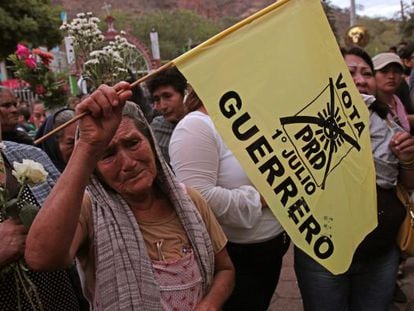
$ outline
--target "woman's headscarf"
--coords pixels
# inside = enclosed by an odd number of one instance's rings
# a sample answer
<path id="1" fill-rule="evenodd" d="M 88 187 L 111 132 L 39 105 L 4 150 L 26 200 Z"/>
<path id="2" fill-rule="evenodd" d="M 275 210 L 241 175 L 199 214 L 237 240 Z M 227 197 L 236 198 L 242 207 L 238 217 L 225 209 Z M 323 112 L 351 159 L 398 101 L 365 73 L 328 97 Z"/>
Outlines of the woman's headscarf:
<path id="1" fill-rule="evenodd" d="M 64 108 L 59 110 L 53 114 L 47 117 L 45 121 L 37 131 L 35 136 L 35 140 L 45 135 L 74 116 L 74 110 L 70 108 Z M 38 145 L 38 147 L 45 151 L 56 167 L 61 173 L 65 169 L 66 164 L 63 160 L 58 144 L 58 138 L 57 134 L 48 138 Z"/>
<path id="2" fill-rule="evenodd" d="M 92 200 L 92 209 L 94 232 L 96 261 L 96 284 L 93 305 L 96 310 L 134 310 L 157 311 L 161 310 L 159 287 L 154 277 L 152 266 L 139 226 L 130 208 L 120 195 L 104 186 L 97 177 L 93 176 L 90 184 L 87 188 Z M 193 202 L 184 191 L 167 165 L 154 141 L 154 136 L 142 113 L 136 105 L 129 102 L 123 110 L 124 118 L 127 110 L 136 110 L 138 121 L 144 124 L 149 134 L 149 141 L 153 147 L 158 169 L 158 173 L 155 181 L 171 201 L 191 244 L 203 278 L 203 289 L 205 295 L 210 288 L 214 273 L 214 254 L 210 237 L 199 213 Z"/>

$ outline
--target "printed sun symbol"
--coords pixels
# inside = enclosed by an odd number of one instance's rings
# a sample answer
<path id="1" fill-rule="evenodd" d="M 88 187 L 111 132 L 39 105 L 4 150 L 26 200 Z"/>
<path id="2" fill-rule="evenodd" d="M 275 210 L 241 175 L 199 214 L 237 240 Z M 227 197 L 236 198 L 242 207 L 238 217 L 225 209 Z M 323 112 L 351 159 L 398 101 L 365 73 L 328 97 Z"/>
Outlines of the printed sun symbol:
<path id="1" fill-rule="evenodd" d="M 324 177 L 321 186 L 324 190 L 327 177 L 330 171 L 333 160 L 333 156 L 339 149 L 339 147 L 346 143 L 357 149 L 359 151 L 361 147 L 355 139 L 345 132 L 346 122 L 341 120 L 342 119 L 340 113 L 339 102 L 336 106 L 335 95 L 335 86 L 331 77 L 329 83 L 330 100 L 326 103 L 326 108 L 322 109 L 322 112 L 318 112 L 317 116 L 307 115 L 298 115 L 280 118 L 280 121 L 283 126 L 289 124 L 312 124 L 319 127 L 314 133 L 319 137 L 319 142 L 323 143 L 323 148 L 327 155 L 327 159 L 325 167 Z"/>
<path id="2" fill-rule="evenodd" d="M 332 143 L 333 152 L 336 152 L 340 146 L 345 142 L 344 138 L 342 134 L 343 133 L 343 129 L 346 125 L 346 122 L 341 122 L 341 117 L 339 114 L 339 107 L 336 107 L 335 112 L 330 110 L 334 107 L 331 107 L 330 103 L 327 103 L 327 107 L 317 114 L 322 121 L 323 127 L 315 131 L 315 134 L 318 135 L 321 142 L 324 143 L 323 148 L 325 151 L 328 150 L 330 143 Z"/>

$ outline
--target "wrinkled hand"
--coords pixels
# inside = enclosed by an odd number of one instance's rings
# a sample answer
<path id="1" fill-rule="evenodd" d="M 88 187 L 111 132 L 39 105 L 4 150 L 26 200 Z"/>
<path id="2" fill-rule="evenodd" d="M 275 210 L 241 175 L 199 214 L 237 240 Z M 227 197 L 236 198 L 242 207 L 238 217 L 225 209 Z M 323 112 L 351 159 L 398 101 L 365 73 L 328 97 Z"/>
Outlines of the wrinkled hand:
<path id="1" fill-rule="evenodd" d="M 414 137 L 409 134 L 410 133 L 404 132 L 397 132 L 392 138 L 390 142 L 390 147 L 395 156 L 401 161 L 404 162 L 408 162 L 413 160 L 414 158 Z"/>
<path id="2" fill-rule="evenodd" d="M 18 220 L 8 219 L 1 223 L 0 224 L 0 234 L 1 238 L 0 249 L 0 267 L 4 266 L 18 259 L 24 254 L 25 246 L 26 234 L 26 230 L 22 224 Z"/>
<path id="3" fill-rule="evenodd" d="M 118 127 L 122 117 L 122 110 L 125 102 L 132 94 L 129 83 L 121 82 L 113 87 L 102 85 L 89 96 L 76 106 L 76 111 L 77 115 L 88 111 L 88 114 L 80 120 L 79 125 L 80 132 L 79 143 L 85 143 L 97 150 L 103 150 L 110 142 Z M 123 89 L 123 92 L 119 95 L 116 93 Z"/>

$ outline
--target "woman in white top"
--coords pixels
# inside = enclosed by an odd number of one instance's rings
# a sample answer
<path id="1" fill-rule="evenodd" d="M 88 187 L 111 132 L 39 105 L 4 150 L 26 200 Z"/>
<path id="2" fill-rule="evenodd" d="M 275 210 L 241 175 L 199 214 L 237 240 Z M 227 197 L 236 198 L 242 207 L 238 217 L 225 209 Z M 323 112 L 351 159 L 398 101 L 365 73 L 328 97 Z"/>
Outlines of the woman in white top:
<path id="1" fill-rule="evenodd" d="M 192 91 L 185 102 L 190 112 L 178 123 L 171 138 L 169 149 L 172 168 L 180 181 L 189 186 L 196 188 L 208 202 L 227 236 L 229 240 L 228 251 L 236 269 L 236 285 L 233 293 L 222 310 L 267 310 L 278 281 L 283 257 L 289 245 L 289 239 L 259 193 L 251 183 L 237 159 L 223 142 L 205 108 L 195 93 Z"/>

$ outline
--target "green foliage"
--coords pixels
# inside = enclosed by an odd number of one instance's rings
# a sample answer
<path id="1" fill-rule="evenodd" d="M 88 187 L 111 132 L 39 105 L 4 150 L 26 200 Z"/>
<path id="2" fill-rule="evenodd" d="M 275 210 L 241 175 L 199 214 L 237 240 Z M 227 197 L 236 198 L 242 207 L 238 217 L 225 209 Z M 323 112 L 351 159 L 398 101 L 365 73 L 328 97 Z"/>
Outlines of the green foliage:
<path id="1" fill-rule="evenodd" d="M 195 44 L 200 43 L 213 36 L 221 30 L 219 24 L 206 18 L 202 17 L 191 11 L 185 10 L 176 10 L 168 11 L 161 10 L 152 12 L 140 17 L 132 16 L 118 12 L 114 13 L 116 20 L 116 25 L 117 29 L 124 29 L 129 31 L 149 47 L 151 46 L 149 35 L 153 29 L 158 32 L 161 58 L 164 60 L 170 60 L 175 58 L 188 49 L 189 43 Z"/>
<path id="2" fill-rule="evenodd" d="M 398 45 L 401 39 L 399 32 L 398 25 L 398 21 L 375 18 L 359 17 L 358 23 L 367 27 L 370 36 L 370 40 L 368 44 L 365 48 L 368 53 L 372 56 L 382 52 L 387 52 L 391 46 Z"/>
<path id="3" fill-rule="evenodd" d="M 240 18 L 233 16 L 225 16 L 220 19 L 220 23 L 222 27 L 222 29 L 224 29 L 228 28 L 233 25 L 240 21 Z"/>
<path id="4" fill-rule="evenodd" d="M 328 2 L 322 1 L 322 5 L 326 15 L 329 23 L 331 27 L 332 31 L 337 39 L 338 39 L 336 23 L 336 20 L 333 7 L 329 1 Z"/>
<path id="5" fill-rule="evenodd" d="M 367 27 L 370 38 L 368 45 L 364 49 L 372 56 L 373 56 L 381 52 L 388 51 L 391 46 L 397 46 L 398 44 L 403 38 L 400 32 L 402 21 L 395 19 L 373 18 L 358 15 L 357 18 L 356 24 Z M 331 25 L 335 33 L 339 45 L 344 45 L 344 40 L 347 29 L 348 31 L 350 15 L 349 9 L 341 9 L 332 4 L 332 1 L 328 0 L 321 0 Z M 411 39 L 405 39 L 408 41 Z"/>
<path id="6" fill-rule="evenodd" d="M 29 0 L 7 1 L 5 0 L 0 2 L 0 59 L 4 58 L 15 50 L 16 46 L 19 42 L 24 42 L 30 44 L 35 47 L 40 46 L 46 46 L 50 48 L 60 43 L 62 38 L 59 29 L 60 22 L 59 15 L 60 9 L 56 7 L 52 8 L 49 0 Z"/>
<path id="7" fill-rule="evenodd" d="M 407 7 L 406 16 L 405 20 L 402 21 L 400 27 L 401 36 L 403 40 L 408 41 L 413 41 L 414 29 L 414 1 L 412 6 Z"/>

